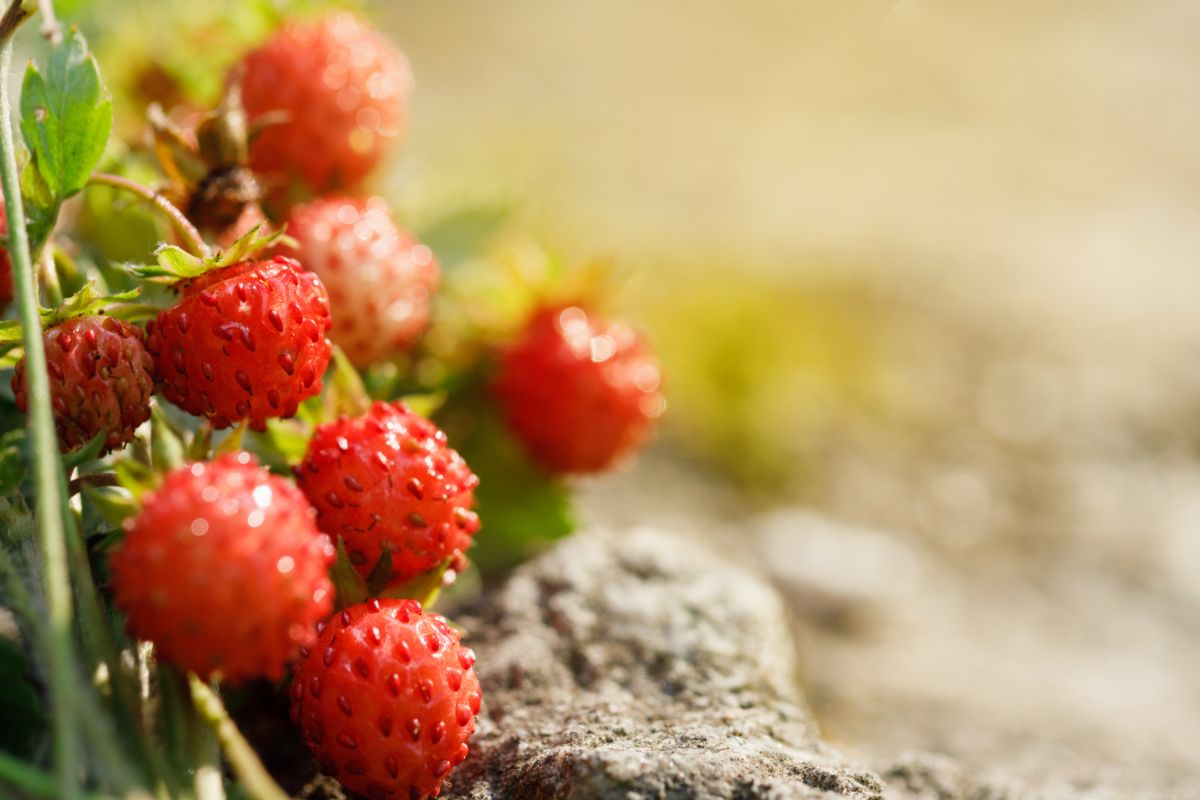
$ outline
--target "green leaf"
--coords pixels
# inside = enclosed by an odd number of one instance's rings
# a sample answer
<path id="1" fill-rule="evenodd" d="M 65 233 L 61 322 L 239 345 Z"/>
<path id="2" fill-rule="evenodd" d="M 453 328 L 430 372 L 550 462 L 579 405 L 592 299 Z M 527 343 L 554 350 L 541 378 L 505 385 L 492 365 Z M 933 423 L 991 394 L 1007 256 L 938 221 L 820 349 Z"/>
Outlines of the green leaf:
<path id="1" fill-rule="evenodd" d="M 76 29 L 71 29 L 62 44 L 52 50 L 43 73 L 32 61 L 26 70 L 21 97 L 21 131 L 32 155 L 33 163 L 52 196 L 61 201 L 79 192 L 85 185 L 104 152 L 112 127 L 112 106 L 110 97 L 101 80 L 97 63 L 89 51 L 84 36 Z"/>
<path id="2" fill-rule="evenodd" d="M 337 537 L 337 556 L 334 564 L 329 573 L 337 594 L 336 607 L 342 609 L 365 601 L 368 596 L 367 585 L 350 560 L 341 537 Z"/>
<path id="3" fill-rule="evenodd" d="M 21 173 L 21 189 L 31 250 L 36 251 L 48 239 L 56 221 L 60 206 L 60 202 L 46 183 L 37 165 L 31 162 L 25 165 Z"/>
<path id="4" fill-rule="evenodd" d="M 507 430 L 499 417 L 492 409 L 486 393 L 477 389 L 464 396 L 455 397 L 438 415 L 438 420 L 452 443 L 481 481 L 475 492 L 476 508 L 483 524 L 467 554 L 485 574 L 506 569 L 530 557 L 553 541 L 570 534 L 576 527 L 568 489 L 565 484 L 549 475 L 533 462 Z M 462 429 L 458 420 L 470 420 L 470 429 Z"/>
<path id="5" fill-rule="evenodd" d="M 420 231 L 419 239 L 435 253 L 441 265 L 448 268 L 481 254 L 489 242 L 511 219 L 511 208 L 505 204 L 480 205 L 453 212 Z"/>

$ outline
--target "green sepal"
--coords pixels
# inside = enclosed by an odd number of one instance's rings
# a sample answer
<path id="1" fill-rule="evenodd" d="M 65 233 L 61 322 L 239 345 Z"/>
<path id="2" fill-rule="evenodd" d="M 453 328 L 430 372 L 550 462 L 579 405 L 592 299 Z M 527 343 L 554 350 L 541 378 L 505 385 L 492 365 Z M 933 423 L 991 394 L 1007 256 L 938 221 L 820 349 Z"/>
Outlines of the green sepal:
<path id="1" fill-rule="evenodd" d="M 249 260 L 257 254 L 282 243 L 294 244 L 294 240 L 285 236 L 282 229 L 273 231 L 264 223 L 260 223 L 234 242 L 229 248 L 206 258 L 193 255 L 175 245 L 162 244 L 155 251 L 157 263 L 148 265 L 132 265 L 128 269 L 140 278 L 163 283 L 173 283 L 198 277 L 210 271 L 226 267 Z"/>
<path id="2" fill-rule="evenodd" d="M 213 430 L 212 426 L 206 421 L 199 426 L 192 436 L 187 446 L 185 456 L 187 461 L 204 461 L 209 459 L 212 446 Z"/>
<path id="3" fill-rule="evenodd" d="M 84 445 L 62 456 L 63 470 L 69 475 L 75 468 L 99 458 L 109 431 L 104 428 Z"/>
<path id="4" fill-rule="evenodd" d="M 182 466 L 186 460 L 184 446 L 178 434 L 171 426 L 159 407 L 155 405 L 152 409 L 151 422 L 151 458 L 154 469 L 160 473 L 164 473 Z"/>
<path id="5" fill-rule="evenodd" d="M 244 438 L 248 425 L 247 420 L 242 420 L 213 450 L 213 458 L 239 452 L 244 449 Z"/>
<path id="6" fill-rule="evenodd" d="M 323 421 L 329 421 L 344 416 L 356 416 L 366 412 L 371 407 L 371 398 L 367 391 L 361 376 L 357 370 L 339 347 L 334 346 L 332 352 L 332 364 L 327 383 L 328 387 L 322 396 L 323 410 Z"/>
<path id="7" fill-rule="evenodd" d="M 422 607 L 427 610 L 433 606 L 446 583 L 446 575 L 452 559 L 446 559 L 435 567 L 400 585 L 392 587 L 380 592 L 380 596 L 391 598 L 405 598 L 414 599 L 421 603 Z"/>
<path id="8" fill-rule="evenodd" d="M 366 579 L 367 592 L 369 596 L 377 596 L 385 590 L 393 577 L 393 564 L 391 550 L 385 547 L 376 563 L 372 568 Z"/>
<path id="9" fill-rule="evenodd" d="M 137 514 L 140 506 L 135 496 L 125 489 L 116 487 L 96 487 L 88 486 L 83 489 L 83 496 L 92 506 L 100 517 L 108 523 L 119 528 L 125 520 Z"/>
<path id="10" fill-rule="evenodd" d="M 126 302 L 137 298 L 142 290 L 136 288 L 128 291 L 106 296 L 102 295 L 96 290 L 94 282 L 90 281 L 77 292 L 64 300 L 62 305 L 55 309 L 39 308 L 39 315 L 44 330 L 71 319 L 105 312 L 110 304 Z M 12 320 L 0 321 L 0 350 L 21 342 L 22 331 L 19 322 Z"/>
<path id="11" fill-rule="evenodd" d="M 123 458 L 114 462 L 113 469 L 117 476 L 119 485 L 129 491 L 138 500 L 144 493 L 158 487 L 160 480 L 160 476 L 149 464 L 129 458 Z"/>
<path id="12" fill-rule="evenodd" d="M 368 592 L 367 585 L 350 560 L 345 548 L 344 542 L 340 536 L 337 539 L 337 554 L 335 562 L 329 573 L 330 578 L 334 585 L 336 592 L 336 608 L 340 610 L 363 602 L 368 598 Z"/>

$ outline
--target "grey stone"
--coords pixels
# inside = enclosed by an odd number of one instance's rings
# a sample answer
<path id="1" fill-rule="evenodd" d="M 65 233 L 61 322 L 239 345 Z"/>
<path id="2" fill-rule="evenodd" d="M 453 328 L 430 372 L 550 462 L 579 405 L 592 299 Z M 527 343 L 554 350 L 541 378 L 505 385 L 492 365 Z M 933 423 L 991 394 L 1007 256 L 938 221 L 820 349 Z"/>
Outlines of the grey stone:
<path id="1" fill-rule="evenodd" d="M 848 765 L 819 741 L 815 725 L 796 689 L 794 657 L 784 606 L 776 593 L 760 579 L 728 565 L 687 538 L 643 528 L 620 534 L 593 532 L 576 536 L 516 572 L 473 616 L 464 619 L 486 697 L 470 758 L 454 774 L 446 796 L 474 800 L 709 798 L 881 798 L 884 786 L 874 774 Z"/>

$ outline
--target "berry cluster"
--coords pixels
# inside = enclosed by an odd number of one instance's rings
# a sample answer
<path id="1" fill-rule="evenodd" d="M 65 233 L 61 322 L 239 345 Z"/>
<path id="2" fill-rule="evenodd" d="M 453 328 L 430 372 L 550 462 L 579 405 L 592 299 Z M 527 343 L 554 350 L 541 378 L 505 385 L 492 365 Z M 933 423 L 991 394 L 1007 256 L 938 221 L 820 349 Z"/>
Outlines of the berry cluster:
<path id="1" fill-rule="evenodd" d="M 481 522 L 475 503 L 480 480 L 435 421 L 413 410 L 455 391 L 496 412 L 545 481 L 606 469 L 641 446 L 664 408 L 658 364 L 633 328 L 597 313 L 588 297 L 531 301 L 513 336 L 472 328 L 474 360 L 442 385 L 422 385 L 416 365 L 437 357 L 426 345 L 441 277 L 436 253 L 397 223 L 386 202 L 365 188 L 406 127 L 412 82 L 406 57 L 359 16 L 338 12 L 284 26 L 245 56 L 229 76 L 226 96 L 216 110 L 150 107 L 150 142 L 165 185 L 150 191 L 115 175 L 103 180 L 160 204 L 175 228 L 173 243 L 159 246 L 157 264 L 136 269 L 151 303 L 127 304 L 133 293 L 103 300 L 89 285 L 42 315 L 49 399 L 59 444 L 85 486 L 92 481 L 128 504 L 117 531 L 93 540 L 107 564 L 107 588 L 132 640 L 150 643 L 159 662 L 207 681 L 288 680 L 293 721 L 321 768 L 348 789 L 374 799 L 436 797 L 452 769 L 466 759 L 482 696 L 472 654 L 445 620 L 418 603 L 463 570 Z M 44 399 L 31 396 L 25 359 L 18 360 L 10 384 L 21 412 Z M 12 300 L 12 261 L 0 250 L 0 306 Z"/>

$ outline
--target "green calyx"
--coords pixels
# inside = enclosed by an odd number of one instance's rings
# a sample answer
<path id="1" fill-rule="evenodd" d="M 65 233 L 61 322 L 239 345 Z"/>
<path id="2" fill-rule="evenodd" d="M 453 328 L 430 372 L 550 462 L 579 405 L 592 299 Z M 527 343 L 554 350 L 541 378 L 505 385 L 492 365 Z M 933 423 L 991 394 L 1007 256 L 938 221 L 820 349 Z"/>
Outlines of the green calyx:
<path id="1" fill-rule="evenodd" d="M 71 319 L 92 315 L 109 313 L 118 318 L 126 318 L 122 308 L 109 308 L 117 304 L 122 304 L 134 299 L 141 294 L 140 288 L 108 296 L 101 295 L 96 289 L 94 281 L 90 281 L 76 293 L 65 299 L 62 305 L 53 309 L 39 308 L 39 314 L 43 329 L 48 329 Z M 0 321 L 0 350 L 14 347 L 20 343 L 22 335 L 20 322 L 14 320 Z"/>
<path id="2" fill-rule="evenodd" d="M 169 284 L 198 277 L 210 271 L 223 268 L 249 260 L 259 253 L 280 244 L 293 244 L 294 240 L 286 237 L 283 230 L 273 231 L 261 222 L 238 239 L 227 249 L 205 258 L 193 255 L 176 246 L 163 244 L 155 252 L 157 263 L 149 265 L 136 265 L 130 269 L 138 277 L 156 282 Z"/>

